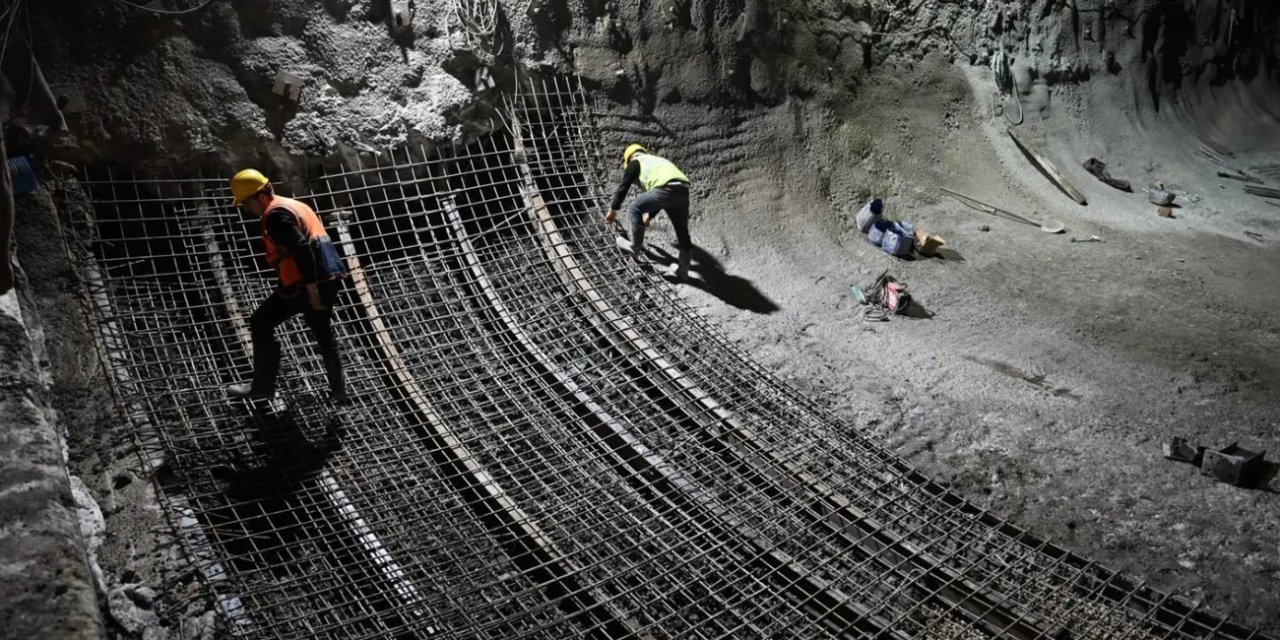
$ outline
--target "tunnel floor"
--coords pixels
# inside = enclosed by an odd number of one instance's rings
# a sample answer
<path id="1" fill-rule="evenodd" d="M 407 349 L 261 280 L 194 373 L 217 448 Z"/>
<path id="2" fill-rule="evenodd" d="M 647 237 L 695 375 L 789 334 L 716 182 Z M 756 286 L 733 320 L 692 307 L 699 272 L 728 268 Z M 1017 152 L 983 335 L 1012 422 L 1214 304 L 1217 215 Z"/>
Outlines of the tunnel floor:
<path id="1" fill-rule="evenodd" d="M 351 271 L 336 316 L 353 402 L 330 407 L 320 359 L 302 323 L 286 325 L 281 390 L 273 401 L 232 401 L 223 389 L 249 376 L 247 316 L 272 284 L 258 257 L 257 230 L 230 211 L 223 177 L 131 175 L 103 166 L 84 176 L 80 195 L 95 214 L 66 225 L 67 246 L 89 292 L 86 301 L 117 400 L 147 464 L 157 473 L 169 522 L 230 638 L 329 638 L 1257 638 L 1265 636 L 1085 559 L 965 500 L 922 474 L 753 359 L 665 284 L 659 274 L 621 257 L 598 219 L 605 201 L 595 165 L 598 142 L 576 84 L 559 78 L 514 102 L 502 133 L 441 149 L 397 148 L 365 164 L 328 166 L 296 193 L 322 211 Z"/>

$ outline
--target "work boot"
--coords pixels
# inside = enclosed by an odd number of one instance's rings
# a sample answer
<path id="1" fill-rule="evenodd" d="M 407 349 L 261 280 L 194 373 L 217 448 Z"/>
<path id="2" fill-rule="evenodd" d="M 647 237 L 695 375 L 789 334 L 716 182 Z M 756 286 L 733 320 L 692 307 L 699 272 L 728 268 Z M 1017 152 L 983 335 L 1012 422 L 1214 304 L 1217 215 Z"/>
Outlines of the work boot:
<path id="1" fill-rule="evenodd" d="M 676 279 L 681 282 L 686 282 L 688 279 L 688 274 L 691 261 L 691 249 L 687 248 L 680 248 L 678 255 L 678 263 L 675 275 Z"/>
<path id="2" fill-rule="evenodd" d="M 616 246 L 631 257 L 632 261 L 641 266 L 644 266 L 649 263 L 642 249 L 637 252 L 635 245 L 632 241 L 622 236 L 617 236 L 615 242 Z"/>
<path id="3" fill-rule="evenodd" d="M 344 404 L 348 399 L 346 392 L 343 370 L 338 352 L 332 352 L 322 354 L 326 373 L 330 387 L 330 401 L 335 404 Z"/>
<path id="4" fill-rule="evenodd" d="M 274 390 L 266 391 L 255 390 L 252 383 L 245 383 L 228 386 L 227 393 L 231 398 L 250 399 L 260 399 L 271 398 L 275 394 Z"/>
<path id="5" fill-rule="evenodd" d="M 274 396 L 280 361 L 280 350 L 279 345 L 273 342 L 258 341 L 254 345 L 254 367 L 252 383 L 233 385 L 227 389 L 228 395 L 234 398 L 255 399 L 269 398 Z"/>

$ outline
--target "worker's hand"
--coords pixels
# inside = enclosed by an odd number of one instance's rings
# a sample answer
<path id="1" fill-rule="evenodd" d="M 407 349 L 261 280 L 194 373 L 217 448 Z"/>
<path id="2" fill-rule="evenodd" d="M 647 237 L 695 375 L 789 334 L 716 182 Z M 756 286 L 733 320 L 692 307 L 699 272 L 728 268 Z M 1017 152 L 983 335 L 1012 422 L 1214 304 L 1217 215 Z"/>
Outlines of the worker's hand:
<path id="1" fill-rule="evenodd" d="M 606 223 L 612 223 L 616 220 L 617 214 L 617 210 L 608 210 L 605 215 L 604 219 Z"/>
<path id="2" fill-rule="evenodd" d="M 646 228 L 650 223 L 651 217 L 649 213 L 643 213 L 642 216 L 642 223 Z"/>
<path id="3" fill-rule="evenodd" d="M 324 306 L 320 297 L 317 285 L 314 283 L 305 285 L 311 309 L 318 311 L 323 311 L 328 309 L 328 307 Z"/>

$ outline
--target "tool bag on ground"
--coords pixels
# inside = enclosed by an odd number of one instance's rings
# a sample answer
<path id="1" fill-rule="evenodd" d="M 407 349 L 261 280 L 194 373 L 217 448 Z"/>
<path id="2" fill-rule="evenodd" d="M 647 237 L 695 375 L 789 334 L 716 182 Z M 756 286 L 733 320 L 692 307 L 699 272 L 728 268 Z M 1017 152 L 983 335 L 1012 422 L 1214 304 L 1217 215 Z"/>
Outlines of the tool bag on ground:
<path id="1" fill-rule="evenodd" d="M 911 304 L 911 296 L 907 291 L 906 284 L 898 281 L 886 273 L 881 274 L 872 285 L 864 289 L 855 285 L 850 288 L 860 304 L 871 306 L 864 315 L 880 319 L 887 319 L 888 314 L 904 314 Z"/>

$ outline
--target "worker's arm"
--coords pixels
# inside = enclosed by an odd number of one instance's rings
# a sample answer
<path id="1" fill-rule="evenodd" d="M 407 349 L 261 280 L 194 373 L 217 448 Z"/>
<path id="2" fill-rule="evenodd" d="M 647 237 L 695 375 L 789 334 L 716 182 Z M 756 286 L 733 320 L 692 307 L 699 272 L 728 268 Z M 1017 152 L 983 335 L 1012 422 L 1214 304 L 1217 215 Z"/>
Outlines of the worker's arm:
<path id="1" fill-rule="evenodd" d="M 632 184 L 638 181 L 640 173 L 640 164 L 638 160 L 634 159 L 627 164 L 622 180 L 614 194 L 609 211 L 606 215 L 606 222 L 612 222 L 616 217 L 617 212 L 621 206 Z"/>
<path id="2" fill-rule="evenodd" d="M 315 258 L 310 241 L 299 225 L 293 213 L 283 208 L 278 208 L 269 212 L 267 220 L 267 232 L 273 241 L 293 258 L 301 276 L 301 283 L 307 291 L 311 307 L 318 310 L 323 309 L 316 284 L 318 279 Z"/>

